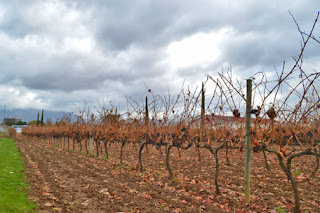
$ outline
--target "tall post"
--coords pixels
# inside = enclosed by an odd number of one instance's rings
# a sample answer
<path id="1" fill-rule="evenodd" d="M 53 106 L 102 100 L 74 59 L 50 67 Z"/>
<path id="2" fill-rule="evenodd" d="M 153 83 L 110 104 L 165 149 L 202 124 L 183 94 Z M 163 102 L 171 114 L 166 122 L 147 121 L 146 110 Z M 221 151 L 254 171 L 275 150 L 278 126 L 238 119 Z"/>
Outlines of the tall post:
<path id="1" fill-rule="evenodd" d="M 251 131 L 251 109 L 252 89 L 252 81 L 251 79 L 247 79 L 247 91 L 246 110 L 246 123 L 245 128 L 246 132 L 245 143 L 245 175 L 244 173 L 245 179 L 245 202 L 249 203 L 250 201 L 250 180 L 251 160 L 251 139 L 250 135 Z"/>
<path id="2" fill-rule="evenodd" d="M 202 142 L 203 147 L 205 144 L 205 140 L 204 142 L 203 138 L 205 131 L 205 97 L 204 92 L 205 94 L 204 89 L 204 84 L 202 81 L 202 91 L 201 89 L 202 93 L 201 106 L 201 123 L 200 125 L 201 137 L 200 139 Z"/>
<path id="3" fill-rule="evenodd" d="M 91 127 L 90 142 L 89 146 L 90 152 L 92 155 L 93 153 L 93 137 L 92 136 L 93 132 L 93 128 L 94 114 L 92 114 L 91 119 Z"/>
<path id="4" fill-rule="evenodd" d="M 148 104 L 148 100 L 146 95 L 146 99 L 145 112 L 145 124 L 147 127 L 149 123 L 149 119 Z"/>

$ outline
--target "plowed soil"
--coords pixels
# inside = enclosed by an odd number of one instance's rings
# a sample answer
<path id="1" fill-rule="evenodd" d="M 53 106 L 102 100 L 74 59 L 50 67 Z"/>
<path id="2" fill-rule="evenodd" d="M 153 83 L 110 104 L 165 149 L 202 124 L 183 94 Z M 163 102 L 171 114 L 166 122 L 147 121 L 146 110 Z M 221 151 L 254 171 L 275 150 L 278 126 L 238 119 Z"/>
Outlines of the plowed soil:
<path id="1" fill-rule="evenodd" d="M 229 155 L 230 162 L 228 165 L 223 149 L 219 153 L 220 171 L 219 182 L 221 194 L 217 195 L 214 184 L 215 162 L 213 155 L 206 150 L 201 150 L 201 161 L 198 160 L 198 154 L 196 149 L 192 148 L 186 151 L 181 150 L 180 156 L 178 150 L 173 147 L 170 162 L 174 175 L 172 180 L 168 179 L 168 173 L 165 166 L 165 155 L 150 145 L 143 153 L 144 172 L 139 172 L 137 167 L 138 157 L 138 148 L 129 144 L 125 146 L 123 164 L 119 164 L 120 144 L 111 144 L 109 148 L 111 154 L 109 159 L 104 158 L 102 153 L 97 157 L 69 150 L 64 147 L 45 143 L 18 135 L 15 140 L 27 167 L 26 177 L 30 187 L 28 192 L 29 198 L 34 200 L 38 205 L 38 212 L 279 212 L 283 211 L 292 212 L 294 201 L 291 185 L 280 168 L 276 158 L 272 154 L 268 154 L 270 170 L 266 170 L 262 153 L 253 153 L 252 158 L 251 185 L 251 201 L 248 205 L 244 201 L 244 153 L 233 149 Z M 313 179 L 308 178 L 315 165 L 315 157 L 304 157 L 294 160 L 293 170 L 298 183 L 303 211 L 320 212 L 320 176 L 318 171 Z"/>

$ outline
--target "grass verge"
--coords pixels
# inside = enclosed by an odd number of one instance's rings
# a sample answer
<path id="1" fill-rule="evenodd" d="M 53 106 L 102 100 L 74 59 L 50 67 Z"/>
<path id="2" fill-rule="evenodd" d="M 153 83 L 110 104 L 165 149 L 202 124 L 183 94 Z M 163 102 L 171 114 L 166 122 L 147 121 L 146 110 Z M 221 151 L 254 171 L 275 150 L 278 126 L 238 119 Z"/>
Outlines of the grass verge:
<path id="1" fill-rule="evenodd" d="M 25 190 L 29 187 L 24 179 L 24 173 L 25 169 L 22 162 L 22 159 L 18 151 L 16 146 L 11 138 L 0 138 L 0 211 L 3 212 L 35 212 L 35 205 L 32 201 L 28 200 Z"/>

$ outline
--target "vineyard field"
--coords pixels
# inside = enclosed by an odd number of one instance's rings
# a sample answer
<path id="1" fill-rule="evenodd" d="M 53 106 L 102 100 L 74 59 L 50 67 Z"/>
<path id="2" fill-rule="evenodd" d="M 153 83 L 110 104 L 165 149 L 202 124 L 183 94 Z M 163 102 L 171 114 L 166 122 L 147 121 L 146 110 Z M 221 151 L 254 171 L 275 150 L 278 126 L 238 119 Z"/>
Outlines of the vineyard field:
<path id="1" fill-rule="evenodd" d="M 198 160 L 198 150 L 194 147 L 184 150 L 173 147 L 170 153 L 170 163 L 173 173 L 173 178 L 169 179 L 166 167 L 166 157 L 163 146 L 162 154 L 155 146 L 150 144 L 142 150 L 143 172 L 139 171 L 138 154 L 139 147 L 132 144 L 126 145 L 123 151 L 123 162 L 121 166 L 119 158 L 121 146 L 113 143 L 108 144 L 109 154 L 108 160 L 102 152 L 99 157 L 87 155 L 85 151 L 79 152 L 79 147 L 75 147 L 75 151 L 60 145 L 45 143 L 34 138 L 17 135 L 15 141 L 26 163 L 28 170 L 26 174 L 30 187 L 29 195 L 39 206 L 40 212 L 117 212 L 279 212 L 284 211 L 291 212 L 294 205 L 294 198 L 290 182 L 280 167 L 276 155 L 272 153 L 267 154 L 270 170 L 265 169 L 265 164 L 263 152 L 253 152 L 251 169 L 251 201 L 248 205 L 244 201 L 244 171 L 245 153 L 238 150 L 229 150 L 229 163 L 227 162 L 224 147 L 219 153 L 220 172 L 218 181 L 220 188 L 220 195 L 215 192 L 215 157 L 206 149 L 200 149 L 201 161 Z M 318 171 L 313 179 L 308 178 L 316 164 L 316 156 L 304 156 L 293 160 L 291 169 L 298 186 L 301 196 L 301 209 L 305 212 L 320 212 L 320 175 Z"/>

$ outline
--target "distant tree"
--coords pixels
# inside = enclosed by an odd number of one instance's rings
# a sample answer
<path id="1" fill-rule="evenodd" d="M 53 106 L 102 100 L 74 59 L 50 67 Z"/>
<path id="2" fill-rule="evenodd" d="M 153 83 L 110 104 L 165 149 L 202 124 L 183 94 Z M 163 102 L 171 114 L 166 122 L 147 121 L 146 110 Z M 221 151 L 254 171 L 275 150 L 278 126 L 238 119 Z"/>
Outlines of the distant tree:
<path id="1" fill-rule="evenodd" d="M 39 126 L 39 121 L 40 123 L 39 118 L 39 110 L 38 112 L 37 121 L 36 125 Z"/>
<path id="2" fill-rule="evenodd" d="M 15 124 L 18 125 L 26 125 L 28 124 L 24 121 L 19 121 Z"/>
<path id="3" fill-rule="evenodd" d="M 44 125 L 43 118 L 44 120 L 43 113 L 44 115 L 44 110 L 42 109 L 41 122 L 42 127 Z"/>
<path id="4" fill-rule="evenodd" d="M 34 125 L 38 125 L 36 124 L 40 121 L 34 120 L 33 121 L 29 121 L 28 124 L 29 125 L 33 126 Z"/>
<path id="5" fill-rule="evenodd" d="M 6 123 L 7 126 L 11 126 L 16 124 L 17 123 L 13 122 L 10 121 Z"/>

